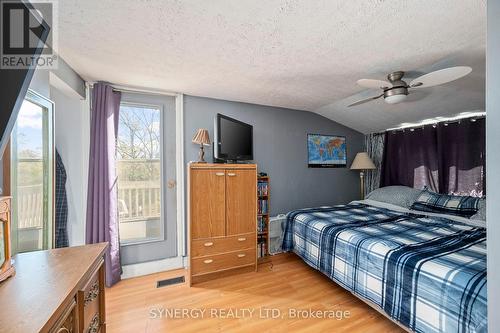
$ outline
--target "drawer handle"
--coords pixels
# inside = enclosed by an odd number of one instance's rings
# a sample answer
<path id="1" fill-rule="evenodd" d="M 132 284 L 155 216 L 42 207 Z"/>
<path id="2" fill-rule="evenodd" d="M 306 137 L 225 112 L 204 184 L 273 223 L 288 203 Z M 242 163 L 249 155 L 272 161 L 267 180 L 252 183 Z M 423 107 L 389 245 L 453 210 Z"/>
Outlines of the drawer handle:
<path id="1" fill-rule="evenodd" d="M 227 175 L 231 177 L 233 177 L 237 175 L 234 173 L 228 173 Z"/>
<path id="2" fill-rule="evenodd" d="M 213 260 L 212 259 L 208 259 L 203 261 L 205 264 L 209 264 L 213 262 Z"/>
<path id="3" fill-rule="evenodd" d="M 206 247 L 210 247 L 214 245 L 214 243 L 212 242 L 208 242 L 204 243 L 205 248 Z"/>
<path id="4" fill-rule="evenodd" d="M 84 300 L 84 307 L 86 307 L 86 306 L 97 298 L 99 294 L 99 286 L 98 281 L 99 280 L 95 281 L 88 293 L 85 297 Z"/>
<path id="5" fill-rule="evenodd" d="M 224 172 L 218 172 L 214 174 L 217 176 L 224 176 L 225 175 Z"/>
<path id="6" fill-rule="evenodd" d="M 243 241 L 244 241 L 248 238 L 244 237 L 240 237 L 239 239 L 238 237 L 238 241 L 242 242 Z"/>
<path id="7" fill-rule="evenodd" d="M 242 258 L 246 256 L 246 254 L 238 254 L 238 256 L 237 254 L 238 258 Z"/>

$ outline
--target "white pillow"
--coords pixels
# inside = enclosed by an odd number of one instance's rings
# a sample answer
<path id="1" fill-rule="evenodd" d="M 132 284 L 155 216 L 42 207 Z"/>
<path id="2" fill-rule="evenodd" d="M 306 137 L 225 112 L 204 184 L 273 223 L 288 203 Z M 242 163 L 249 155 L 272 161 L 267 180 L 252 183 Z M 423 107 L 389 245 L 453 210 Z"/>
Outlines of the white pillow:
<path id="1" fill-rule="evenodd" d="M 420 194 L 423 190 L 420 190 L 405 186 L 387 186 L 375 190 L 369 193 L 366 197 L 366 199 L 387 203 L 395 205 L 409 209 Z"/>

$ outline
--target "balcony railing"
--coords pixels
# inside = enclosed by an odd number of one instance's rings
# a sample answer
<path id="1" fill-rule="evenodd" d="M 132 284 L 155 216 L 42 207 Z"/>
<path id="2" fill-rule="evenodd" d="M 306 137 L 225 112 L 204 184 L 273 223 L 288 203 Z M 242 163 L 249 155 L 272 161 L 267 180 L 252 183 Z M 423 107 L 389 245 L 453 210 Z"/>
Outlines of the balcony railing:
<path id="1" fill-rule="evenodd" d="M 134 222 L 143 220 L 159 219 L 161 214 L 160 163 L 159 159 L 148 160 L 147 158 L 142 160 L 136 159 L 134 160 L 118 160 L 117 166 L 118 176 L 118 204 L 120 223 Z M 144 180 L 128 180 L 135 177 Z"/>
<path id="2" fill-rule="evenodd" d="M 43 228 L 43 207 L 44 201 L 43 184 L 36 184 L 38 185 L 20 186 L 18 188 L 18 197 L 17 201 L 18 207 L 18 229 L 39 228 Z"/>
<path id="3" fill-rule="evenodd" d="M 118 180 L 118 205 L 120 228 L 120 238 L 121 244 L 134 243 L 138 243 L 151 240 L 161 239 L 162 234 L 161 221 L 161 199 L 160 162 L 157 158 L 156 160 L 119 160 L 117 164 Z"/>
<path id="4" fill-rule="evenodd" d="M 131 222 L 139 220 L 156 219 L 160 217 L 161 197 L 160 185 L 158 181 L 137 181 L 123 182 L 123 181 L 119 183 L 118 192 L 118 203 L 120 222 L 123 223 Z"/>

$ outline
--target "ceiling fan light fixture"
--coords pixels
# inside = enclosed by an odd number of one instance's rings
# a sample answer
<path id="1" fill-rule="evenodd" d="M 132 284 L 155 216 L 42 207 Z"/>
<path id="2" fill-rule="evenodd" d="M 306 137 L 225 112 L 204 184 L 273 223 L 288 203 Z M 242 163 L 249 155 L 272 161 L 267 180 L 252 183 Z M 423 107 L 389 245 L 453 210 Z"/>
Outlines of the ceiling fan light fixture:
<path id="1" fill-rule="evenodd" d="M 393 95 L 384 97 L 384 101 L 389 104 L 396 104 L 404 101 L 405 99 L 406 101 L 407 95 L 405 94 L 395 94 L 397 95 Z"/>
<path id="2" fill-rule="evenodd" d="M 387 76 L 387 80 L 361 79 L 357 81 L 357 84 L 365 88 L 378 89 L 382 89 L 383 93 L 377 96 L 363 99 L 347 106 L 351 107 L 363 104 L 377 99 L 383 96 L 386 104 L 395 104 L 400 103 L 406 100 L 409 93 L 409 89 L 418 88 L 424 88 L 431 87 L 447 83 L 456 80 L 469 74 L 472 70 L 472 68 L 467 66 L 455 66 L 431 72 L 423 75 L 415 79 L 409 84 L 403 80 L 405 73 L 404 71 L 396 71 L 391 73 Z"/>

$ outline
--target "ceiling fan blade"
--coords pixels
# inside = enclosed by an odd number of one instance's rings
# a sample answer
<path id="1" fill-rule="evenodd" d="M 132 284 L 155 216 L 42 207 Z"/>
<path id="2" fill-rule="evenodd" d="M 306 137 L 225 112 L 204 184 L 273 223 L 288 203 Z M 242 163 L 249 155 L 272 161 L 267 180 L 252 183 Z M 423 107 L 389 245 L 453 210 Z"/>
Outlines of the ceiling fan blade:
<path id="1" fill-rule="evenodd" d="M 357 84 L 363 87 L 367 88 L 382 89 L 386 88 L 390 88 L 393 86 L 390 82 L 382 80 L 366 79 L 361 79 L 357 81 Z"/>
<path id="2" fill-rule="evenodd" d="M 383 94 L 380 95 L 366 99 L 359 101 L 356 102 L 349 105 L 347 106 L 350 107 L 355 106 L 366 103 L 370 101 L 375 100 L 385 95 Z"/>
<path id="3" fill-rule="evenodd" d="M 467 66 L 459 66 L 455 67 L 452 67 L 439 70 L 423 75 L 417 78 L 410 82 L 410 88 L 425 88 L 439 85 L 447 83 L 456 80 L 465 76 L 469 74 L 472 70 L 472 68 Z"/>

